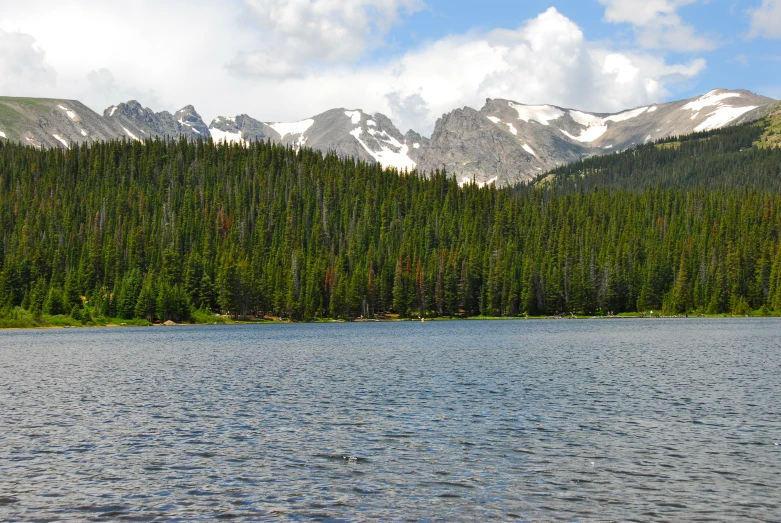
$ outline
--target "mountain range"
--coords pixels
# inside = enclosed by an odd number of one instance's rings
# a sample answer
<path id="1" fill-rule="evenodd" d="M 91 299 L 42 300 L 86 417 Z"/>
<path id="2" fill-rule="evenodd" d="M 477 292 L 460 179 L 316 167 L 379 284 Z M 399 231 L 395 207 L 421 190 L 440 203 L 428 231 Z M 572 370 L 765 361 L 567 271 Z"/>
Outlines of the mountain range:
<path id="1" fill-rule="evenodd" d="M 403 135 L 388 117 L 379 113 L 370 114 L 358 109 L 334 109 L 298 122 L 284 123 L 259 121 L 245 114 L 217 117 L 208 127 L 192 105 L 188 105 L 172 114 L 167 111 L 155 112 L 134 101 L 111 106 L 101 116 L 77 100 L 0 97 L 0 138 L 40 147 L 68 148 L 73 144 L 121 138 L 140 140 L 156 137 L 203 139 L 241 143 L 257 140 L 268 140 L 297 148 L 304 146 L 393 168 L 429 172 L 444 168 L 464 183 L 508 185 L 530 181 L 540 174 L 563 164 L 596 155 L 622 151 L 644 143 L 668 137 L 715 129 L 757 119 L 776 101 L 747 91 L 716 89 L 700 96 L 684 100 L 635 108 L 613 114 L 588 112 L 549 105 L 526 105 L 505 99 L 488 99 L 481 110 L 466 107 L 453 110 L 437 120 L 432 136 L 427 138 L 411 130 Z"/>

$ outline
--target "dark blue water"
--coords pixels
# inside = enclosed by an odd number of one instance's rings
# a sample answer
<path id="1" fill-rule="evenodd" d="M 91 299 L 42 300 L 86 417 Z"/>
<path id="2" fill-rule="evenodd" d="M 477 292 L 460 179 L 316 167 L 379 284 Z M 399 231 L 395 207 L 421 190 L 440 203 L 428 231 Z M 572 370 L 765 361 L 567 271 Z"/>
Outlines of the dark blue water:
<path id="1" fill-rule="evenodd" d="M 446 521 L 509 520 L 781 520 L 781 321 L 737 319 L 733 320 L 615 320 L 392 323 L 12 331 L 0 332 L 0 521 L 93 520 L 345 520 Z"/>

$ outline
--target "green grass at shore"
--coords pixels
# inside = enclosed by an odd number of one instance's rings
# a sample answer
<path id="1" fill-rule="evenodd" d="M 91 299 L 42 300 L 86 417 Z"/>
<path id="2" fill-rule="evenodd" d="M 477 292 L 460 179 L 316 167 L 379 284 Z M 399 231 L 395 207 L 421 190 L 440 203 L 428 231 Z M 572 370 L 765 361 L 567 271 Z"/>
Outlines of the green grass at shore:
<path id="1" fill-rule="evenodd" d="M 130 319 L 99 317 L 91 317 L 76 319 L 67 315 L 56 315 L 36 314 L 16 306 L 9 311 L 5 311 L 0 319 L 0 329 L 39 328 L 113 327 L 152 326 L 152 322 L 142 319 Z M 192 312 L 191 321 L 179 325 L 210 325 L 215 324 L 228 325 L 296 323 L 340 323 L 353 321 L 348 319 L 317 318 L 309 322 L 299 322 L 276 318 L 248 319 L 233 319 L 220 316 L 208 311 L 199 310 Z M 621 313 L 613 316 L 603 315 L 571 315 L 567 314 L 559 316 L 516 316 L 428 317 L 424 318 L 426 322 L 435 321 L 467 321 L 471 320 L 492 321 L 558 319 L 620 319 L 643 318 L 643 314 L 633 313 Z M 754 317 L 777 318 L 781 317 L 781 311 L 765 311 L 757 310 L 745 315 L 691 313 L 687 316 L 682 314 L 670 316 L 655 311 L 653 316 L 646 314 L 645 318 L 727 318 Z M 359 320 L 355 321 L 384 322 L 421 322 L 420 318 L 403 318 L 391 317 L 381 319 Z"/>

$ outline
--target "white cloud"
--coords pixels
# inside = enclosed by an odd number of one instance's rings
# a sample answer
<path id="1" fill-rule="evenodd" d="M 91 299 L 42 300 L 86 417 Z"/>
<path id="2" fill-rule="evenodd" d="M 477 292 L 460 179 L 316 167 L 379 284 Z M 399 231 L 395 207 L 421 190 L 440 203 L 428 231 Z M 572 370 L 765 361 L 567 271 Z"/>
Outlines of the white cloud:
<path id="1" fill-rule="evenodd" d="M 28 96 L 40 93 L 41 87 L 49 87 L 54 85 L 56 78 L 56 74 L 53 68 L 47 63 L 44 51 L 38 46 L 34 37 L 28 34 L 17 32 L 6 32 L 0 28 L 0 92 L 7 95 Z"/>
<path id="2" fill-rule="evenodd" d="M 638 45 L 647 49 L 660 49 L 693 52 L 714 49 L 718 44 L 714 39 L 698 35 L 694 27 L 684 22 L 677 12 L 679 8 L 696 2 L 699 0 L 598 0 L 605 8 L 605 21 L 612 23 L 627 23 L 632 25 L 635 31 Z"/>
<path id="3" fill-rule="evenodd" d="M 781 38 L 781 0 L 763 0 L 761 5 L 754 9 L 749 10 L 751 21 L 749 33 L 749 38 L 763 37 L 768 38 Z"/>
<path id="4" fill-rule="evenodd" d="M 368 51 L 380 45 L 387 33 L 402 17 L 420 10 L 424 5 L 422 0 L 244 0 L 248 15 L 248 20 L 256 26 L 259 36 L 257 48 L 251 51 L 240 51 L 230 63 L 230 69 L 237 74 L 265 76 L 287 76 L 297 74 L 311 64 L 353 63 Z"/>
<path id="5" fill-rule="evenodd" d="M 395 71 L 383 81 L 393 93 L 385 107 L 403 129 L 410 125 L 421 131 L 430 132 L 433 121 L 443 113 L 463 104 L 480 108 L 486 98 L 505 98 L 529 104 L 547 103 L 593 111 L 616 111 L 661 100 L 669 94 L 669 85 L 696 77 L 705 67 L 705 60 L 695 60 L 687 64 L 668 64 L 662 59 L 650 54 L 618 52 L 586 40 L 579 26 L 552 8 L 515 30 L 500 30 L 481 35 L 471 35 L 444 39 L 408 54 L 386 68 Z M 398 101 L 413 98 L 416 110 L 413 114 L 399 107 Z M 378 69 L 372 76 L 380 79 L 384 72 Z"/>
<path id="6" fill-rule="evenodd" d="M 88 85 L 85 91 L 87 97 L 91 100 L 100 101 L 102 107 L 115 104 L 121 101 L 126 101 L 132 99 L 140 100 L 145 105 L 160 106 L 160 101 L 158 95 L 154 89 L 144 89 L 138 88 L 133 85 L 121 84 L 118 83 L 113 73 L 108 68 L 99 68 L 88 73 L 86 77 Z"/>
<path id="7" fill-rule="evenodd" d="M 289 44 L 306 67 L 284 69 L 285 60 L 267 60 L 266 67 L 280 66 L 275 75 L 257 75 L 263 54 L 252 54 L 258 60 L 242 74 L 230 74 L 228 68 L 243 49 L 250 56 L 264 35 L 256 18 L 246 24 L 248 7 L 237 0 L 228 3 L 215 0 L 138 0 L 130 11 L 111 1 L 72 0 L 66 5 L 56 0 L 29 0 L 4 6 L 0 29 L 33 34 L 40 47 L 28 62 L 47 72 L 38 90 L 19 87 L 14 94 L 79 99 L 100 113 L 108 106 L 133 98 L 152 109 L 172 111 L 192 103 L 208 123 L 213 117 L 245 113 L 264 121 L 298 121 L 335 107 L 384 112 L 405 132 L 409 127 L 428 135 L 439 115 L 461 106 L 481 107 L 486 97 L 505 98 L 524 103 L 547 103 L 593 111 L 617 111 L 666 99 L 677 82 L 689 82 L 706 67 L 701 59 L 682 64 L 669 63 L 658 53 L 619 50 L 606 43 L 589 41 L 575 23 L 553 8 L 511 30 L 466 33 L 431 41 L 380 62 L 366 60 L 366 52 L 387 36 L 387 27 L 418 2 L 341 0 L 364 14 L 348 13 L 352 17 L 368 17 L 369 24 L 379 24 L 374 33 L 361 33 L 358 51 L 344 49 L 335 41 L 329 44 L 328 35 L 314 35 L 320 22 L 313 19 L 309 31 L 295 32 L 301 13 L 296 10 L 270 31 L 286 42 L 295 42 L 300 35 L 309 35 L 323 50 Z M 386 6 L 386 20 L 377 19 L 378 6 Z M 358 22 L 347 22 L 326 12 L 345 27 Z M 340 14 L 335 2 L 329 9 Z M 8 58 L 0 52 L 0 65 Z M 2 75 L 0 85 L 10 76 Z"/>
<path id="8" fill-rule="evenodd" d="M 231 104 L 231 87 L 225 83 L 225 62 L 239 50 L 251 46 L 254 35 L 238 28 L 240 8 L 227 2 L 212 0 L 173 0 L 166 2 L 151 0 L 135 0 L 132 9 L 111 0 L 28 0 L 3 4 L 0 29 L 9 32 L 22 32 L 34 36 L 40 49 L 45 50 L 46 61 L 56 72 L 56 79 L 31 89 L 21 87 L 13 92 L 23 91 L 29 95 L 79 99 L 100 113 L 108 106 L 133 97 L 156 110 L 175 110 L 190 103 L 208 108 L 206 113 L 238 109 L 238 103 Z M 250 93 L 243 91 L 242 96 L 250 97 Z"/>

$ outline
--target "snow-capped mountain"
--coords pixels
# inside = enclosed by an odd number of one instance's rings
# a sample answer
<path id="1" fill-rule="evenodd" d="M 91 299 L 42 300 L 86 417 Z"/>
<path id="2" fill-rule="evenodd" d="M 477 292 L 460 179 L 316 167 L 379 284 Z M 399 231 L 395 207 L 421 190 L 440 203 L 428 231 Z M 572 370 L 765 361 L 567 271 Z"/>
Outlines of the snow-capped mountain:
<path id="1" fill-rule="evenodd" d="M 547 105 L 531 106 L 507 100 L 488 100 L 480 112 L 470 108 L 457 109 L 438 120 L 427 152 L 418 164 L 418 169 L 425 172 L 441 167 L 456 174 L 459 180 L 504 185 L 527 181 L 555 166 L 587 156 L 625 150 L 636 145 L 672 136 L 710 130 L 757 118 L 774 100 L 745 91 L 730 91 L 718 89 L 698 97 L 681 101 L 645 106 L 613 114 L 593 113 Z"/>
<path id="2" fill-rule="evenodd" d="M 103 114 L 104 118 L 119 126 L 125 136 L 134 139 L 143 139 L 147 137 L 166 136 L 173 138 L 183 136 L 190 138 L 208 138 L 209 130 L 192 105 L 186 106 L 172 115 L 167 111 L 156 113 L 150 109 L 142 107 L 136 100 L 131 101 L 107 108 Z"/>
<path id="3" fill-rule="evenodd" d="M 274 122 L 260 122 L 246 115 L 231 117 L 218 117 L 210 125 L 209 130 L 214 141 L 243 142 L 250 140 L 268 140 L 297 148 L 304 146 L 366 161 L 379 163 L 386 167 L 392 167 L 402 170 L 414 170 L 423 151 L 427 149 L 429 140 L 412 131 L 403 136 L 389 119 L 380 113 L 369 115 L 360 110 L 349 110 L 341 108 L 331 110 L 304 120 L 290 123 Z"/>
<path id="4" fill-rule="evenodd" d="M 74 142 L 81 143 L 96 140 L 109 140 L 117 137 L 117 129 L 113 124 L 79 102 L 74 100 L 0 97 L 0 139 L 12 140 L 36 147 L 57 147 L 66 148 Z"/>
<path id="5" fill-rule="evenodd" d="M 189 105 L 172 114 L 166 111 L 155 113 L 134 100 L 107 108 L 101 116 L 76 100 L 22 98 L 0 97 L 0 137 L 39 147 L 52 147 L 69 148 L 72 144 L 123 138 L 141 140 L 154 137 L 166 137 L 177 138 L 181 136 L 208 139 L 210 131 L 193 107 Z"/>
<path id="6" fill-rule="evenodd" d="M 139 140 L 156 137 L 207 139 L 245 144 L 251 141 L 267 140 L 297 148 L 304 146 L 398 169 L 426 172 L 444 168 L 461 182 L 493 183 L 504 185 L 525 182 L 558 165 L 592 155 L 624 150 L 639 144 L 671 136 L 709 130 L 756 119 L 775 101 L 746 91 L 732 91 L 717 89 L 701 96 L 682 101 L 644 106 L 612 114 L 594 113 L 548 105 L 531 106 L 509 100 L 489 99 L 480 111 L 467 107 L 443 115 L 437 122 L 430 140 L 411 130 L 403 135 L 387 117 L 379 113 L 372 115 L 357 109 L 334 109 L 297 122 L 263 122 L 245 114 L 232 117 L 218 117 L 207 127 L 195 109 L 189 105 L 172 114 L 166 111 L 156 113 L 133 100 L 107 108 L 101 116 L 77 101 L 67 100 L 0 97 L 0 139 L 14 140 L 34 146 L 69 148 L 72 144 L 120 138 Z"/>

